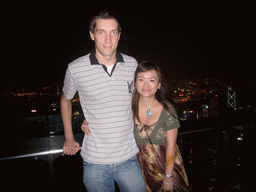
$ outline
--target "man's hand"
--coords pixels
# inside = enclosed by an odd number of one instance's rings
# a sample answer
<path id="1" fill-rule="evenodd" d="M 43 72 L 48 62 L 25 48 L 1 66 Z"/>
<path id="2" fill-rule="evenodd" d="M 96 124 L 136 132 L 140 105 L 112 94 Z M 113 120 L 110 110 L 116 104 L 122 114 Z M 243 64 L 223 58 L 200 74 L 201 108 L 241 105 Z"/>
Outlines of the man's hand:
<path id="1" fill-rule="evenodd" d="M 75 155 L 80 149 L 79 143 L 74 140 L 76 139 L 68 139 L 70 140 L 65 140 L 63 147 L 63 153 L 67 155 Z"/>
<path id="2" fill-rule="evenodd" d="M 89 135 L 91 133 L 88 127 L 89 123 L 85 120 L 87 119 L 85 119 L 81 126 L 82 131 L 87 135 Z"/>

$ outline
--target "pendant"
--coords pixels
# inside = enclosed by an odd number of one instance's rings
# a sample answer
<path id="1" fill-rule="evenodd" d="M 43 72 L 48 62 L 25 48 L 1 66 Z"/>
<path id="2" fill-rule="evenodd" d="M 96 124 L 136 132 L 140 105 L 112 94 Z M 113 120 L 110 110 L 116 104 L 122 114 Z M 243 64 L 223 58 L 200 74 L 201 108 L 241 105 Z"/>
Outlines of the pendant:
<path id="1" fill-rule="evenodd" d="M 151 115 L 151 111 L 148 107 L 148 110 L 146 112 L 147 117 L 150 117 Z"/>

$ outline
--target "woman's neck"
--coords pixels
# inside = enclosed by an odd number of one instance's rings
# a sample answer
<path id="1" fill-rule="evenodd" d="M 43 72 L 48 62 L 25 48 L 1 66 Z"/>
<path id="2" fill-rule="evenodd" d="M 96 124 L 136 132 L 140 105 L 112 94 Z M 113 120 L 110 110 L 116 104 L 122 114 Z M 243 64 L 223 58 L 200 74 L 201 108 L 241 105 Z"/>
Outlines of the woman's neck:
<path id="1" fill-rule="evenodd" d="M 139 100 L 139 101 L 141 104 L 143 106 L 147 108 L 152 107 L 152 106 L 155 102 L 155 97 L 145 97 L 141 96 Z"/>

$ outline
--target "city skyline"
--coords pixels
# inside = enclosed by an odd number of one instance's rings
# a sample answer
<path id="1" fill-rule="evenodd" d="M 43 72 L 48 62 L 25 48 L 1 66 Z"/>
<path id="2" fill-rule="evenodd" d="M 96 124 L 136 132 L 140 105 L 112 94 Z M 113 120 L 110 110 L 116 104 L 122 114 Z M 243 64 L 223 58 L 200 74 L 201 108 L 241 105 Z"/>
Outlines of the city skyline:
<path id="1" fill-rule="evenodd" d="M 188 116 L 207 117 L 213 112 L 217 115 L 227 107 L 227 92 L 230 86 L 235 91 L 236 95 L 236 109 L 240 109 L 255 110 L 255 95 L 253 87 L 255 87 L 256 82 L 256 78 L 251 78 L 249 82 L 245 81 L 232 82 L 236 84 L 231 84 L 230 81 L 224 81 L 212 78 L 213 79 L 205 79 L 200 81 L 184 80 L 171 80 L 170 84 L 171 88 L 169 98 L 176 105 L 180 118 L 183 119 L 183 110 L 194 111 Z M 60 113 L 59 105 L 62 92 L 61 90 L 62 86 L 58 84 L 48 86 L 39 86 L 29 87 L 11 86 L 4 90 L 0 90 L 0 99 L 3 108 L 7 115 L 12 113 L 18 116 L 22 116 L 56 114 Z M 205 116 L 201 110 L 206 107 L 210 109 Z M 79 101 L 78 93 L 73 102 Z M 216 109 L 213 109 L 212 102 L 216 102 Z"/>

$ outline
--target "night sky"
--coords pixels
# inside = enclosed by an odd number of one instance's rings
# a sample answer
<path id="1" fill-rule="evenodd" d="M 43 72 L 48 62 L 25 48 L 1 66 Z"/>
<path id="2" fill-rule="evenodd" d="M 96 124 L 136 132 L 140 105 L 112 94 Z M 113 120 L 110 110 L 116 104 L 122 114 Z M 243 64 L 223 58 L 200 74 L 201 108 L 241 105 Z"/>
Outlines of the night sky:
<path id="1" fill-rule="evenodd" d="M 135 57 L 138 62 L 148 60 L 156 62 L 161 68 L 168 80 L 173 79 L 200 79 L 212 77 L 221 78 L 245 77 L 255 76 L 251 67 L 256 59 L 251 57 L 253 50 L 248 48 L 252 41 L 250 37 L 253 25 L 252 20 L 253 13 L 250 9 L 251 5 L 239 4 L 185 4 L 181 5 L 159 4 L 152 4 L 143 6 L 133 5 L 123 6 L 124 2 L 119 5 L 111 6 L 87 6 L 83 3 L 58 4 L 35 1 L 35 4 L 13 4 L 2 6 L 3 10 L 7 10 L 2 17 L 2 53 L 2 67 L 4 72 L 1 77 L 4 86 L 19 85 L 28 87 L 38 85 L 46 86 L 57 83 L 62 84 L 67 66 L 73 60 L 90 52 L 95 47 L 88 34 L 89 20 L 95 12 L 105 9 L 110 9 L 118 18 L 122 28 L 122 32 L 118 50 L 123 53 Z"/>

